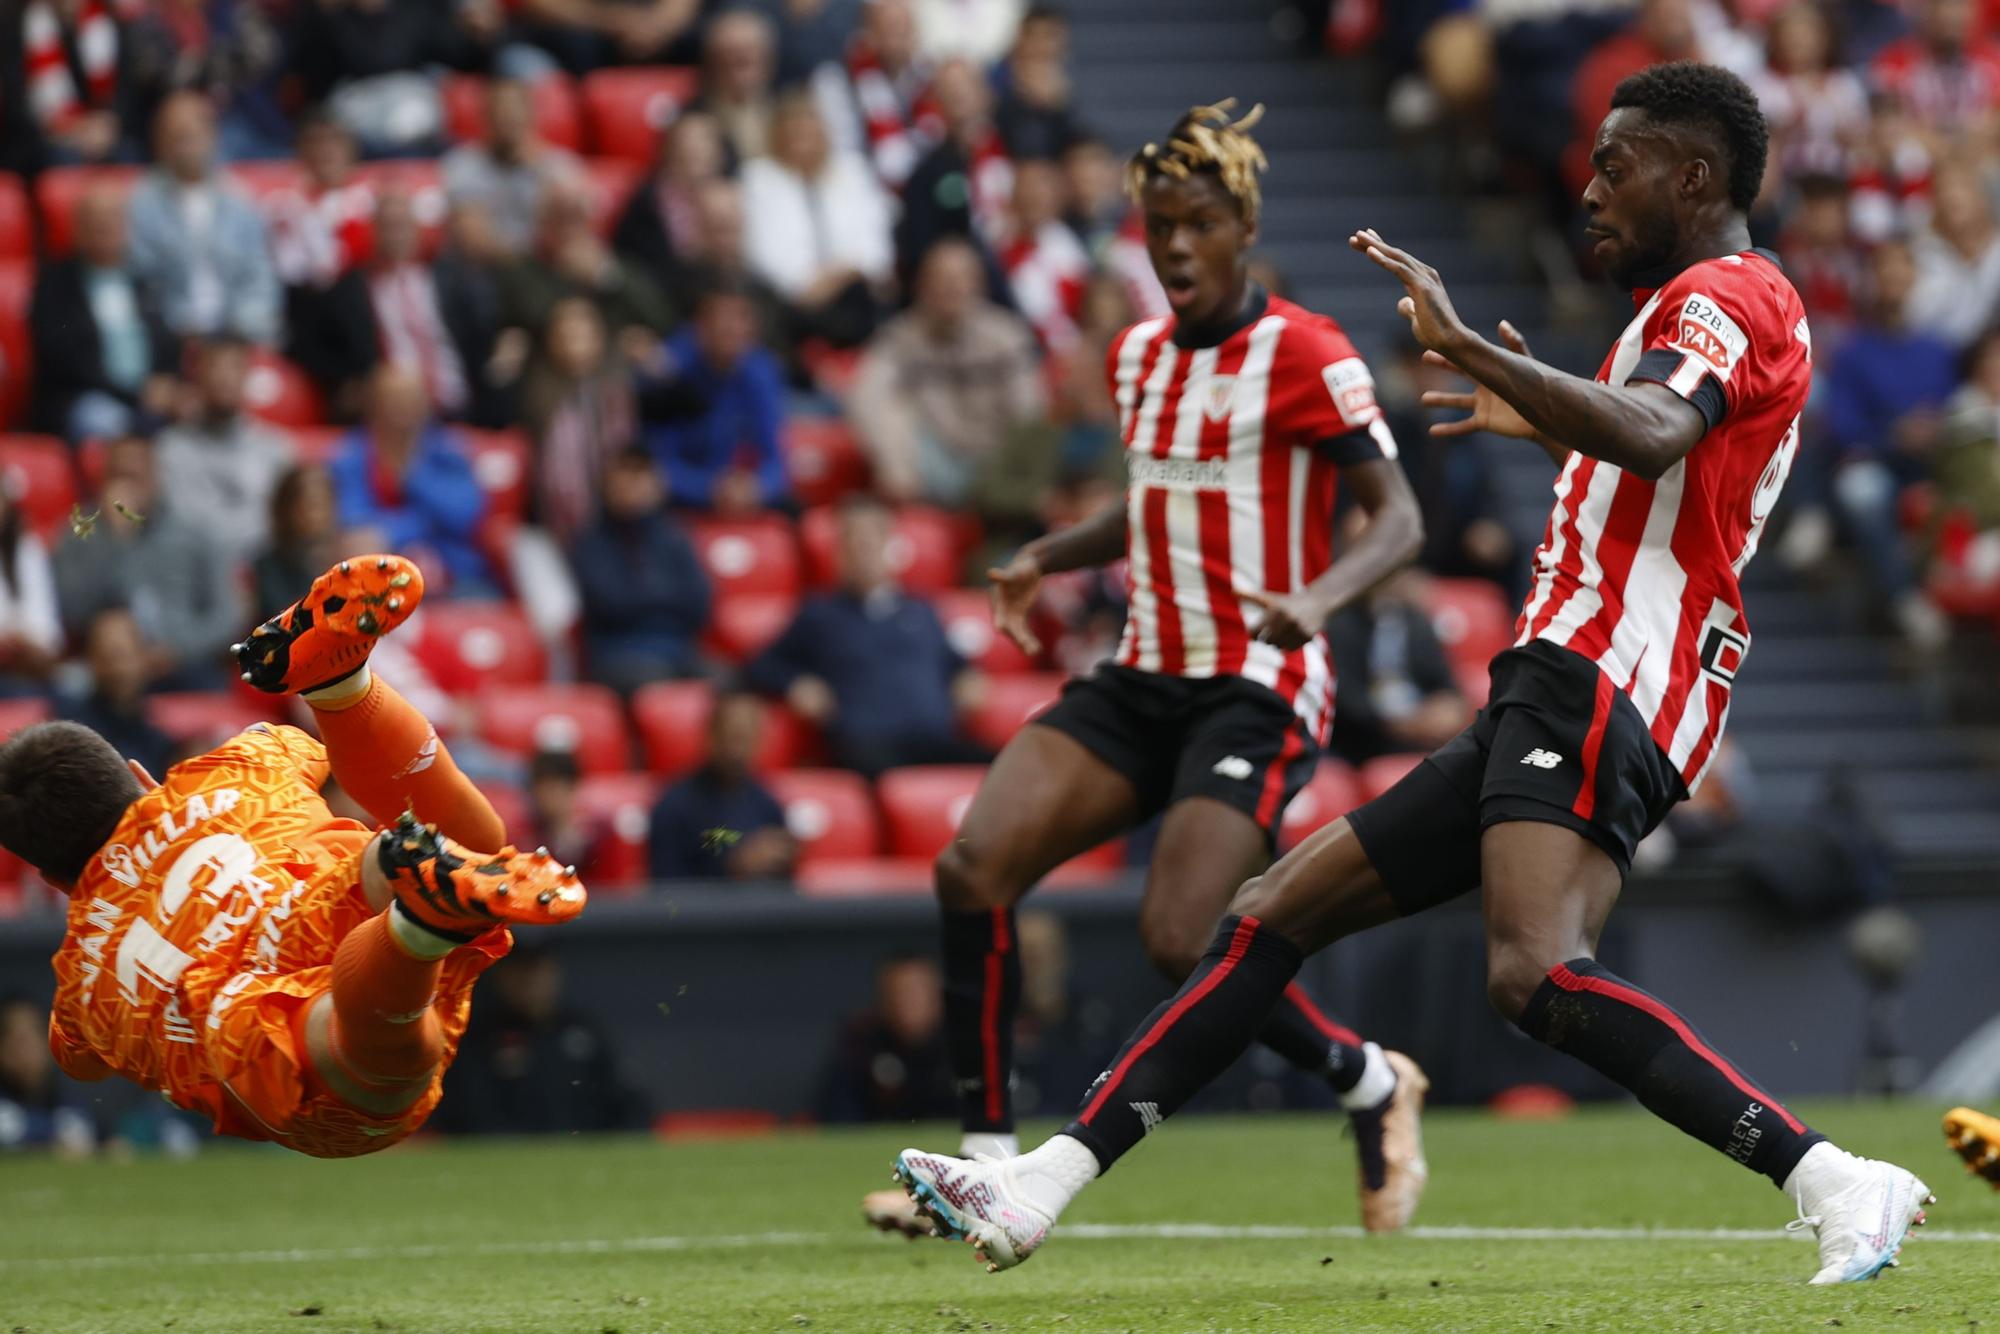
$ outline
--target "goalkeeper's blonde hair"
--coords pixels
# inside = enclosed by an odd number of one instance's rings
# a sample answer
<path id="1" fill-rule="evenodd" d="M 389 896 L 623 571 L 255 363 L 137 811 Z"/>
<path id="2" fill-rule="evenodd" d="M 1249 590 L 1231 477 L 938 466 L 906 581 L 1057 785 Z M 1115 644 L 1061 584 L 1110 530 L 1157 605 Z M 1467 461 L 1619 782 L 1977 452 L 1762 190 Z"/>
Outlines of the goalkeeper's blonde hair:
<path id="1" fill-rule="evenodd" d="M 1164 144 L 1149 143 L 1132 155 L 1126 166 L 1126 193 L 1137 202 L 1148 180 L 1157 173 L 1182 181 L 1197 173 L 1213 173 L 1238 205 L 1247 221 L 1256 222 L 1262 202 L 1258 174 L 1268 166 L 1263 150 L 1248 131 L 1262 120 L 1265 108 L 1260 102 L 1238 120 L 1229 119 L 1237 100 L 1230 97 L 1216 104 L 1191 108 L 1176 124 Z"/>

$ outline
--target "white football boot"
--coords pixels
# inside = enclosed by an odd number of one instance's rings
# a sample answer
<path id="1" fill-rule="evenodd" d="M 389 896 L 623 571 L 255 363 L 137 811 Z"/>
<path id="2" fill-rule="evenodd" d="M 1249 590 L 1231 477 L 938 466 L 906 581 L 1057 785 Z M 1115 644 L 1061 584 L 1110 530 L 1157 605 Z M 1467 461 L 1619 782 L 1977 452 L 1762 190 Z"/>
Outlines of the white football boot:
<path id="1" fill-rule="evenodd" d="M 990 1273 L 1021 1264 L 1040 1246 L 1054 1225 L 1054 1215 L 1028 1202 L 1015 1168 L 1021 1159 L 990 1159 L 970 1160 L 908 1149 L 899 1154 L 894 1174 L 916 1206 L 935 1226 L 939 1236 L 969 1242 Z"/>
<path id="2" fill-rule="evenodd" d="M 1926 1222 L 1924 1206 L 1936 1201 L 1928 1186 L 1913 1173 L 1889 1163 L 1848 1155 L 1828 1142 L 1813 1146 L 1786 1183 L 1801 1212 L 1787 1230 L 1812 1229 L 1818 1240 L 1820 1267 L 1810 1282 L 1817 1286 L 1874 1279 L 1884 1268 L 1893 1267 L 1910 1228 Z"/>

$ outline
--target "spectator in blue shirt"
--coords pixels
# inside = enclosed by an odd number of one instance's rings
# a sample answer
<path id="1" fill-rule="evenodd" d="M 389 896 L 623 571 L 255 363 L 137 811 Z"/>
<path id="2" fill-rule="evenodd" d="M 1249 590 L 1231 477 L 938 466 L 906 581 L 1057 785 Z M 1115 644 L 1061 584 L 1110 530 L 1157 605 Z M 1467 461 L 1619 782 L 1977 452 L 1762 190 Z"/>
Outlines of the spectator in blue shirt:
<path id="1" fill-rule="evenodd" d="M 891 515 L 879 500 L 860 496 L 843 503 L 839 519 L 840 590 L 808 599 L 783 634 L 747 667 L 750 682 L 762 691 L 785 699 L 796 712 L 823 729 L 837 763 L 872 776 L 895 766 L 932 763 L 982 762 L 991 756 L 960 733 L 960 713 L 974 704 L 984 682 L 951 647 L 935 610 L 925 601 L 907 596 L 897 587 L 886 556 L 892 537 Z"/>
<path id="2" fill-rule="evenodd" d="M 709 718 L 709 752 L 704 765 L 664 790 L 650 820 L 649 867 L 653 880 L 696 878 L 777 881 L 789 879 L 798 854 L 798 845 L 787 829 L 782 805 L 753 777 L 752 766 L 761 742 L 765 705 L 755 694 L 732 690 L 718 695 Z"/>
<path id="3" fill-rule="evenodd" d="M 1905 313 L 1917 275 L 1908 246 L 1899 240 L 1878 245 L 1871 262 L 1873 286 L 1867 315 L 1833 352 L 1819 381 L 1826 389 L 1816 409 L 1827 446 L 1802 469 L 1802 498 L 1806 503 L 1787 535 L 1787 555 L 1811 554 L 1815 527 L 1824 533 L 1828 506 L 1861 557 L 1869 578 L 1910 641 L 1919 648 L 1938 647 L 1949 630 L 1941 613 L 1922 595 L 1899 521 L 1899 499 L 1906 488 L 1926 479 L 1945 404 L 1957 385 L 1957 354 L 1948 342 L 1911 326 Z"/>
<path id="4" fill-rule="evenodd" d="M 696 674 L 696 640 L 708 618 L 711 601 L 709 582 L 691 543 L 665 508 L 665 491 L 651 454 L 633 448 L 615 456 L 606 472 L 601 521 L 583 528 L 571 547 L 571 562 L 582 604 L 582 630 L 589 678 L 627 694 L 650 681 Z"/>
<path id="5" fill-rule="evenodd" d="M 776 357 L 758 344 L 758 316 L 751 290 L 739 280 L 719 276 L 706 285 L 697 300 L 690 326 L 662 345 L 651 374 L 641 387 L 646 441 L 665 470 L 674 503 L 726 514 L 740 514 L 790 504 L 790 492 L 779 444 L 784 395 L 784 373 Z"/>
<path id="6" fill-rule="evenodd" d="M 376 369 L 369 382 L 367 414 L 363 426 L 345 439 L 329 463 L 339 525 L 346 530 L 367 530 L 388 549 L 418 560 L 432 581 L 442 571 L 451 594 L 474 596 L 489 594 L 497 587 L 487 559 L 478 544 L 479 529 L 487 513 L 487 499 L 474 474 L 470 455 L 446 428 L 433 419 L 425 384 L 415 369 L 385 362 Z"/>

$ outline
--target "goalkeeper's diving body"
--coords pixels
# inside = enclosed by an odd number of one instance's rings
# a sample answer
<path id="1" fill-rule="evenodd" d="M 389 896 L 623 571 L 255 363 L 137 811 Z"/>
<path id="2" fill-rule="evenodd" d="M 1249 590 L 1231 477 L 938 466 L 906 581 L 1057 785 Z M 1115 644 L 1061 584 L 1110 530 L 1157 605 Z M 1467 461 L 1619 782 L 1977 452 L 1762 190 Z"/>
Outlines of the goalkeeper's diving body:
<path id="1" fill-rule="evenodd" d="M 312 707 L 324 742 L 286 725 L 260 724 L 154 778 L 87 727 L 59 721 L 32 725 L 0 745 L 0 843 L 71 898 L 48 1037 L 60 1067 L 82 1080 L 121 1075 L 211 1119 L 218 1133 L 272 1142 L 318 1158 L 372 1153 L 410 1135 L 430 1116 L 469 1015 L 474 980 L 512 947 L 508 923 L 546 925 L 575 918 L 587 898 L 573 871 L 541 852 L 515 851 L 491 805 L 458 768 L 424 716 L 367 668 L 373 644 L 408 618 L 423 596 L 422 572 L 400 556 L 365 556 L 342 562 L 315 581 L 305 597 L 235 646 L 245 681 L 271 694 L 298 694 Z M 331 777 L 373 817 L 378 828 L 333 815 L 320 792 Z"/>

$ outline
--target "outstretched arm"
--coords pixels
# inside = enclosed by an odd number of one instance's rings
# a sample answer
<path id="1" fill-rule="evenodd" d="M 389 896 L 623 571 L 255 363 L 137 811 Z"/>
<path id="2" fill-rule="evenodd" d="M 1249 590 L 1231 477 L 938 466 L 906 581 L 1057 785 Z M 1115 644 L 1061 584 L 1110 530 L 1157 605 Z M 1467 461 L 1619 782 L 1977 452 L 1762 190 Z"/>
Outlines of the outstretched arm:
<path id="1" fill-rule="evenodd" d="M 1352 235 L 1349 244 L 1402 281 L 1408 294 L 1397 303 L 1419 342 L 1507 403 L 1539 436 L 1648 479 L 1658 478 L 1693 448 L 1708 428 L 1702 411 L 1665 387 L 1649 383 L 1612 386 L 1574 376 L 1482 339 L 1460 320 L 1436 270 L 1382 240 L 1377 232 L 1366 230 Z"/>
<path id="2" fill-rule="evenodd" d="M 1128 511 L 1123 498 L 1085 520 L 1028 543 L 1004 565 L 989 570 L 996 626 L 1028 654 L 1039 654 L 1041 645 L 1027 621 L 1044 575 L 1105 565 L 1124 555 L 1128 534 Z"/>
<path id="3" fill-rule="evenodd" d="M 1357 539 L 1324 571 L 1306 587 L 1280 597 L 1242 589 L 1241 595 L 1267 609 L 1255 637 L 1289 651 L 1301 647 L 1316 635 L 1331 615 L 1353 602 L 1414 557 L 1424 540 L 1421 511 L 1399 462 L 1384 458 L 1344 466 L 1341 477 L 1368 518 Z"/>

